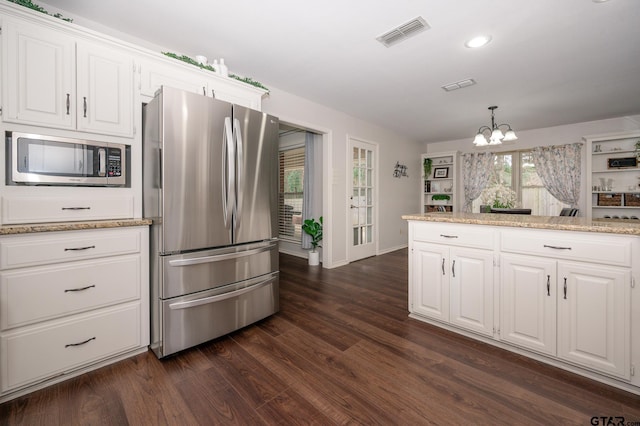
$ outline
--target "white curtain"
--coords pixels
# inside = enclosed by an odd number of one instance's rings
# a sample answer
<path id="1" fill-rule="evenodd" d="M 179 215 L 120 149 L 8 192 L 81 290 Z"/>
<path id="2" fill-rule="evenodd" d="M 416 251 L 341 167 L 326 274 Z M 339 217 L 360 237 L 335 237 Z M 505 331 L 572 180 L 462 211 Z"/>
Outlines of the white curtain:
<path id="1" fill-rule="evenodd" d="M 550 194 L 563 203 L 568 204 L 573 208 L 577 208 L 580 195 L 581 169 L 581 153 L 582 143 L 576 143 L 558 146 L 537 147 L 532 150 L 532 157 L 537 173 L 543 184 Z"/>
<path id="2" fill-rule="evenodd" d="M 313 201 L 313 195 L 315 187 L 314 180 L 315 171 L 314 168 L 314 143 L 315 135 L 311 132 L 306 132 L 305 137 L 305 150 L 304 169 L 303 192 L 302 219 L 304 224 L 304 220 L 312 218 L 314 210 Z M 302 249 L 311 249 L 311 236 L 304 232 L 302 232 Z"/>
<path id="3" fill-rule="evenodd" d="M 483 153 L 466 153 L 462 155 L 464 198 L 465 200 L 463 208 L 463 212 L 471 212 L 473 201 L 481 195 L 482 191 L 489 181 L 495 157 L 494 153 L 487 152 Z"/>

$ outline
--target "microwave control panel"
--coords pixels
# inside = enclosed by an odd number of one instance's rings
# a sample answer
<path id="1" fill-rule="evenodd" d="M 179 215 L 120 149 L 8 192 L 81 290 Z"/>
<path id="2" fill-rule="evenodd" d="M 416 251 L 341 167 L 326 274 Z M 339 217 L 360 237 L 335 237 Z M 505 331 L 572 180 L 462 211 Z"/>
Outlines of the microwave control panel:
<path id="1" fill-rule="evenodd" d="M 109 177 L 118 177 L 122 176 L 122 150 L 118 148 L 108 148 L 108 166 L 107 173 Z"/>

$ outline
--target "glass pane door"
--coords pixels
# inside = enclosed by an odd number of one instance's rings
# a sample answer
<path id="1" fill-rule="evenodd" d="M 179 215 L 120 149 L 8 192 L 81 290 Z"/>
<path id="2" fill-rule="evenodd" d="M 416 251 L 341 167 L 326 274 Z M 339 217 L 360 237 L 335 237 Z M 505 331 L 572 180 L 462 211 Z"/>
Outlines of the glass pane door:
<path id="1" fill-rule="evenodd" d="M 375 145 L 370 144 L 359 141 L 351 140 L 352 180 L 350 200 L 351 222 L 351 246 L 350 261 L 375 255 L 375 184 Z"/>

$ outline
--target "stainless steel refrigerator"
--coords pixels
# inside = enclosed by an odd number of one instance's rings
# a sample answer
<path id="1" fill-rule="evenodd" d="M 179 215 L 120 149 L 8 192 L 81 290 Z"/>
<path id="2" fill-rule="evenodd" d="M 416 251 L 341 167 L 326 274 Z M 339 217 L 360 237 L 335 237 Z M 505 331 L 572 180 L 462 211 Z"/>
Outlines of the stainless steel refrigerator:
<path id="1" fill-rule="evenodd" d="M 151 219 L 151 348 L 160 358 L 234 331 L 277 312 L 279 308 L 277 217 L 278 165 L 278 119 L 261 112 L 204 96 L 163 86 L 143 109 L 143 217 Z"/>

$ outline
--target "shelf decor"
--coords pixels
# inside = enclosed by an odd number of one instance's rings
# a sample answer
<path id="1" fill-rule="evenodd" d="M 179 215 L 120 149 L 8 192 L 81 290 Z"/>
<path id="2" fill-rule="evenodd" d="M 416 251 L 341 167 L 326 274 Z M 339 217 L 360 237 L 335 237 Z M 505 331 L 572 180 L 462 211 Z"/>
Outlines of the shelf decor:
<path id="1" fill-rule="evenodd" d="M 634 207 L 640 207 L 640 194 L 635 193 L 633 194 L 627 193 L 625 194 L 624 195 L 624 202 L 625 206 Z"/>
<path id="2" fill-rule="evenodd" d="M 622 206 L 622 194 L 616 193 L 598 193 L 598 206 Z"/>
<path id="3" fill-rule="evenodd" d="M 434 168 L 434 178 L 447 178 L 449 169 L 446 167 L 438 167 Z"/>
<path id="4" fill-rule="evenodd" d="M 638 161 L 637 157 L 627 157 L 623 158 L 611 158 L 607 159 L 607 165 L 608 169 L 632 168 L 636 168 L 638 165 Z"/>

